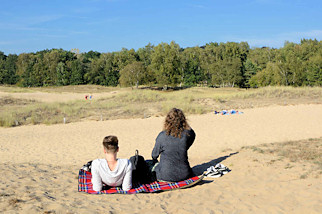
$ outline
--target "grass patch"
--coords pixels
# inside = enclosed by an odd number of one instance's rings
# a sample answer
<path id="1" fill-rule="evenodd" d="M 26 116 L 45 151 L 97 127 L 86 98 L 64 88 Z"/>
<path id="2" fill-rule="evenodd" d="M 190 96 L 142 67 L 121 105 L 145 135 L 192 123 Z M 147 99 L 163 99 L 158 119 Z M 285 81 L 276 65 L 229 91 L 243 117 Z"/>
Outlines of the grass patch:
<path id="1" fill-rule="evenodd" d="M 13 106 L 17 105 L 21 106 L 31 104 L 36 102 L 35 100 L 29 99 L 25 99 L 13 98 L 9 96 L 5 96 L 0 99 L 0 106 Z"/>
<path id="2" fill-rule="evenodd" d="M 313 99 L 317 99 L 321 97 L 322 95 L 322 91 L 320 87 L 296 87 L 298 88 L 293 87 L 277 86 L 272 87 L 268 86 L 269 87 L 265 87 L 257 89 L 251 89 L 247 90 L 243 93 L 241 93 L 233 95 L 234 98 L 240 98 L 244 99 L 253 98 L 284 98 L 296 99 L 301 97 L 305 97 Z"/>
<path id="3" fill-rule="evenodd" d="M 301 175 L 300 178 L 301 179 L 306 179 L 308 177 L 308 173 L 305 173 Z"/>
<path id="4" fill-rule="evenodd" d="M 250 149 L 257 152 L 264 154 L 272 154 L 277 156 L 281 159 L 282 158 L 288 158 L 292 162 L 308 162 L 315 165 L 314 169 L 311 169 L 321 175 L 322 171 L 322 138 L 318 138 L 314 139 L 310 139 L 297 141 L 291 141 L 282 143 L 278 143 L 264 144 L 257 146 L 249 146 L 241 148 L 243 149 Z M 307 177 L 309 173 L 305 173 L 301 175 L 301 180 Z M 288 164 L 284 169 L 292 168 L 291 164 Z"/>
<path id="5" fill-rule="evenodd" d="M 17 86 L 7 85 L 3 85 L 1 86 L 0 87 L 0 91 L 2 92 L 17 93 L 30 93 L 34 91 L 33 88 L 15 87 Z"/>
<path id="6" fill-rule="evenodd" d="M 37 92 L 42 91 L 40 92 L 55 93 L 69 93 L 67 92 L 74 93 L 96 93 L 109 92 L 117 90 L 121 90 L 120 88 L 112 87 L 107 87 L 96 85 L 78 85 L 76 86 L 72 85 L 66 86 L 58 86 L 38 87 L 19 87 L 8 85 L 4 86 L 0 86 L 0 91 L 4 92 L 15 93 L 28 93 Z"/>
<path id="7" fill-rule="evenodd" d="M 294 167 L 294 166 L 289 163 L 285 166 L 285 169 L 290 169 Z"/>
<path id="8" fill-rule="evenodd" d="M 320 164 L 322 169 L 322 138 L 315 139 L 311 139 L 296 141 L 291 141 L 282 143 L 278 143 L 264 144 L 257 146 L 251 146 L 243 147 L 243 149 L 251 149 L 256 152 L 268 154 L 272 154 L 276 155 L 280 157 L 285 157 L 289 159 L 293 162 L 304 161 L 309 161 L 313 163 Z"/>

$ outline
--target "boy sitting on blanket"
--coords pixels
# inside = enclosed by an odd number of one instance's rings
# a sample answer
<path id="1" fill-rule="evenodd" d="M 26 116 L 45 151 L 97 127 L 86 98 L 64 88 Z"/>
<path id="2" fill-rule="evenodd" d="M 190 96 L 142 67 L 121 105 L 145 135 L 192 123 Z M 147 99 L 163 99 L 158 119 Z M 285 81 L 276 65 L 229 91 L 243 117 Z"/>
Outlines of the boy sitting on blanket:
<path id="1" fill-rule="evenodd" d="M 118 159 L 117 154 L 119 150 L 118 143 L 118 138 L 115 136 L 106 136 L 103 141 L 103 148 L 105 156 L 105 159 L 97 159 L 92 162 L 92 169 L 91 167 L 93 190 L 96 191 L 102 191 L 103 183 L 109 186 L 122 186 L 122 189 L 126 191 L 130 190 L 132 187 L 132 165 L 128 159 Z"/>

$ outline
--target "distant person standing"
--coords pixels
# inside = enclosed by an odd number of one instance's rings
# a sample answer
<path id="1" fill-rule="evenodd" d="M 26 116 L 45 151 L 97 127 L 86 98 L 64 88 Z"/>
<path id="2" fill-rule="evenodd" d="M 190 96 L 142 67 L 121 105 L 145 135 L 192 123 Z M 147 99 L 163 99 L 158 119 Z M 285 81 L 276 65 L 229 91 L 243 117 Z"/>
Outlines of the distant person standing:
<path id="1" fill-rule="evenodd" d="M 195 133 L 191 127 L 187 123 L 184 113 L 179 109 L 173 107 L 167 115 L 165 119 L 164 126 L 164 130 L 157 136 L 155 145 L 152 152 L 152 157 L 155 163 L 160 155 L 160 162 L 155 165 L 154 171 L 155 171 L 157 180 L 168 181 L 175 182 L 183 180 L 193 176 L 193 173 L 188 160 L 188 156 L 187 152 L 190 147 L 193 143 L 195 139 Z"/>

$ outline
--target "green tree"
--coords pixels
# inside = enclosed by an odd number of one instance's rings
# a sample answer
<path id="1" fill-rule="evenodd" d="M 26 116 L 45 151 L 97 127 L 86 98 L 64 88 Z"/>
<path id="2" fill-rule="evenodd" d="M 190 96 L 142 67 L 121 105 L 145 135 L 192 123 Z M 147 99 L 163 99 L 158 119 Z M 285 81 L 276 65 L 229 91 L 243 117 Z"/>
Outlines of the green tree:
<path id="1" fill-rule="evenodd" d="M 220 48 L 218 43 L 209 43 L 202 47 L 200 53 L 200 65 L 203 72 L 203 81 L 205 84 L 209 84 L 213 79 L 213 77 L 212 72 L 214 68 L 220 67 L 220 65 L 217 65 L 217 62 L 223 59 L 223 57 L 221 53 Z"/>
<path id="2" fill-rule="evenodd" d="M 258 70 L 262 70 L 265 69 L 268 62 L 275 62 L 276 49 L 272 49 L 268 47 L 261 47 L 263 48 L 258 48 L 250 49 L 249 53 L 247 57 L 249 59 L 257 66 Z"/>
<path id="3" fill-rule="evenodd" d="M 154 46 L 149 43 L 149 44 L 144 47 L 145 48 L 140 48 L 137 50 L 138 60 L 138 61 L 142 62 L 145 68 L 147 76 L 146 74 L 143 81 L 145 84 L 149 84 L 151 85 L 155 83 L 155 76 L 154 76 L 150 66 L 151 64 L 152 59 L 152 55 L 154 51 Z"/>
<path id="4" fill-rule="evenodd" d="M 225 59 L 218 61 L 217 62 L 212 64 L 212 72 L 211 70 L 212 75 L 212 79 L 211 81 L 212 85 L 222 86 L 223 87 L 227 86 L 230 87 L 234 87 L 235 85 L 240 86 L 242 83 L 243 78 L 242 71 L 242 63 L 240 59 L 241 58 L 225 58 Z"/>
<path id="5" fill-rule="evenodd" d="M 56 85 L 57 83 L 57 68 L 58 64 L 60 61 L 60 54 L 58 50 L 57 50 L 54 49 L 49 52 L 44 54 L 43 59 L 43 63 L 44 67 L 42 72 L 43 72 L 44 77 L 44 81 L 43 85 Z"/>
<path id="6" fill-rule="evenodd" d="M 154 51 L 151 57 L 152 58 L 150 68 L 155 78 L 158 85 L 165 86 L 169 85 L 174 86 L 182 82 L 183 78 L 183 73 L 181 68 L 180 53 L 180 49 L 179 45 L 172 41 L 170 45 L 166 43 L 160 43 L 158 46 L 154 47 Z"/>
<path id="7" fill-rule="evenodd" d="M 70 84 L 73 85 L 78 85 L 83 84 L 86 82 L 84 81 L 85 69 L 83 63 L 78 59 L 77 59 L 71 62 L 71 71 Z"/>
<path id="8" fill-rule="evenodd" d="M 251 87 L 261 87 L 270 85 L 274 86 L 275 85 L 282 85 L 283 79 L 283 75 L 282 75 L 279 67 L 276 63 L 270 62 L 266 65 L 266 68 L 261 71 L 257 72 L 256 75 L 252 76 L 249 82 L 249 83 Z"/>
<path id="9" fill-rule="evenodd" d="M 62 86 L 69 85 L 70 81 L 70 76 L 71 76 L 69 71 L 66 66 L 65 63 L 61 62 L 59 62 L 56 68 L 57 74 L 57 85 Z"/>
<path id="10" fill-rule="evenodd" d="M 200 55 L 200 50 L 202 50 L 198 47 L 194 47 L 192 48 L 186 48 L 182 53 L 181 59 L 182 69 L 184 70 L 183 74 L 184 84 L 188 86 L 196 85 L 197 84 L 202 82 L 204 78 L 203 71 L 201 68 Z"/>
<path id="11" fill-rule="evenodd" d="M 100 58 L 94 59 L 91 61 L 91 65 L 89 70 L 85 75 L 85 79 L 86 79 L 88 83 L 93 84 L 101 85 L 105 85 L 104 82 L 105 82 L 104 75 L 105 62 L 103 57 L 101 56 Z"/>
<path id="12" fill-rule="evenodd" d="M 154 51 L 154 46 L 149 43 L 149 44 L 144 47 L 145 48 L 140 48 L 137 50 L 138 60 L 142 62 L 145 67 L 148 67 L 151 63 L 151 57 Z"/>
<path id="13" fill-rule="evenodd" d="M 119 74 L 118 60 L 115 59 L 116 55 L 115 53 L 106 53 L 108 54 L 103 54 L 98 58 L 92 61 L 91 64 L 90 69 L 85 75 L 85 79 L 86 79 L 88 83 L 101 85 L 112 86 L 118 86 Z"/>
<path id="14" fill-rule="evenodd" d="M 134 62 L 138 60 L 138 56 L 134 49 L 131 49 L 129 50 L 125 48 L 121 48 L 123 49 L 119 52 L 114 53 L 114 65 L 116 65 L 119 69 L 119 71 L 125 67 L 125 66 Z"/>
<path id="15" fill-rule="evenodd" d="M 16 84 L 19 78 L 16 73 L 17 69 L 16 62 L 17 62 L 18 56 L 15 54 L 9 54 L 7 58 L 6 57 L 5 69 L 7 72 L 7 74 L 5 78 L 4 77 L 5 81 L 3 81 L 7 84 Z"/>
<path id="16" fill-rule="evenodd" d="M 105 64 L 104 73 L 105 81 L 105 85 L 110 86 L 117 86 L 119 82 L 120 74 L 120 68 L 118 67 L 117 60 L 115 60 L 115 53 L 106 53 L 108 54 L 104 54 Z"/>
<path id="17" fill-rule="evenodd" d="M 34 86 L 33 71 L 33 65 L 34 65 L 36 61 L 36 57 L 31 53 L 23 53 L 18 56 L 17 64 L 16 62 L 17 68 L 17 74 L 19 77 L 19 81 L 17 84 L 20 86 L 28 87 L 30 86 Z"/>
<path id="18" fill-rule="evenodd" d="M 145 78 L 146 74 L 147 76 L 146 70 L 143 64 L 143 62 L 134 62 L 130 64 L 129 64 L 123 68 L 120 72 L 120 78 L 119 80 L 121 85 L 124 86 L 129 86 L 133 87 L 135 85 L 137 89 L 139 85 L 139 84 L 143 82 Z"/>
<path id="19" fill-rule="evenodd" d="M 257 73 L 258 69 L 257 65 L 252 62 L 252 60 L 248 59 L 247 59 L 245 63 L 245 71 L 244 75 L 245 79 L 245 85 L 246 87 L 250 87 L 251 86 L 250 83 L 250 79 Z"/>
<path id="20" fill-rule="evenodd" d="M 5 82 L 6 76 L 8 75 L 6 69 L 5 70 L 6 55 L 2 52 L 0 50 L 0 84 L 4 84 Z"/>
<path id="21" fill-rule="evenodd" d="M 307 85 L 312 86 L 322 86 L 322 54 L 318 54 L 318 55 L 311 57 L 310 58 L 307 64 L 308 64 L 307 69 L 308 67 L 307 74 Z M 320 48 L 320 52 L 322 52 L 322 51 Z"/>
<path id="22" fill-rule="evenodd" d="M 221 44 L 213 43 L 207 44 L 204 49 L 201 55 L 202 59 L 201 62 L 201 66 L 204 71 L 205 76 L 205 80 L 208 84 L 211 83 L 211 85 L 224 87 L 227 86 L 231 87 L 238 86 L 244 86 L 244 71 L 245 73 L 244 63 L 247 58 L 249 47 L 247 43 L 239 43 L 230 42 L 226 43 L 219 43 Z"/>
<path id="23" fill-rule="evenodd" d="M 102 54 L 96 51 L 92 51 L 92 50 L 86 53 L 80 54 L 82 55 L 83 63 L 89 63 L 95 59 L 98 59 L 100 56 Z"/>
<path id="24" fill-rule="evenodd" d="M 37 54 L 33 56 L 35 61 L 33 65 L 32 70 L 30 74 L 31 82 L 32 82 L 31 86 L 46 86 L 50 84 L 51 82 L 50 78 L 51 77 L 47 76 L 46 69 L 43 58 L 43 55 L 41 54 Z"/>

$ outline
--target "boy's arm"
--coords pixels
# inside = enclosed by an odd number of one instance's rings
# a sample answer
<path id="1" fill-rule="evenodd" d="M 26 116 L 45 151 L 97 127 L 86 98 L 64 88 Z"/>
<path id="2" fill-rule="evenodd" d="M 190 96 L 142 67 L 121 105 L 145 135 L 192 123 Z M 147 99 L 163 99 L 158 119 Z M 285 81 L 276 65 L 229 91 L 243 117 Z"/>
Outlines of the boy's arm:
<path id="1" fill-rule="evenodd" d="M 128 165 L 126 171 L 122 184 L 122 189 L 126 191 L 130 190 L 132 187 L 132 166 L 130 161 L 128 161 Z"/>
<path id="2" fill-rule="evenodd" d="M 92 178 L 93 190 L 96 191 L 101 191 L 102 189 L 102 180 L 98 171 L 98 162 L 94 160 L 92 164 L 91 172 L 92 174 Z"/>

